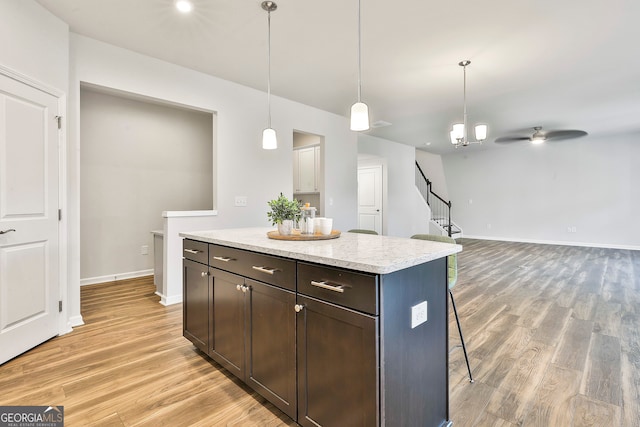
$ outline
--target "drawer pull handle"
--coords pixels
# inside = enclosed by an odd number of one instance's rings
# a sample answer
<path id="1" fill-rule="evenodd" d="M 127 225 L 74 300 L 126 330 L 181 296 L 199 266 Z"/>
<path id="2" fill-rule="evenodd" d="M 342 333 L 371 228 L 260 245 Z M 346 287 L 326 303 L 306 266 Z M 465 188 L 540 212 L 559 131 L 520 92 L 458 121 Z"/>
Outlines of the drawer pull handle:
<path id="1" fill-rule="evenodd" d="M 274 275 L 275 272 L 279 270 L 276 268 L 267 267 L 259 266 L 252 266 L 253 269 L 267 274 Z"/>
<path id="2" fill-rule="evenodd" d="M 216 260 L 220 261 L 227 262 L 234 260 L 233 258 L 228 257 L 214 256 L 213 259 Z"/>
<path id="3" fill-rule="evenodd" d="M 201 252 L 201 251 L 190 249 L 185 248 L 184 251 L 191 254 L 197 254 Z"/>
<path id="4" fill-rule="evenodd" d="M 325 281 L 320 282 L 316 281 L 310 281 L 311 285 L 314 286 L 330 290 L 335 292 L 344 293 L 344 285 L 335 285 L 335 286 L 330 284 Z"/>

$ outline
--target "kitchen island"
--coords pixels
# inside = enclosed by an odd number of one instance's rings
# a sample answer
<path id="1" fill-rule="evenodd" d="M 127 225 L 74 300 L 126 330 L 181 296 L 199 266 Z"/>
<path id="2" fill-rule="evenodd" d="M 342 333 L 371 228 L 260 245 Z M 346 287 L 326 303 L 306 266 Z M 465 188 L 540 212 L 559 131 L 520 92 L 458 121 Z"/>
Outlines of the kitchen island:
<path id="1" fill-rule="evenodd" d="M 461 251 L 461 246 L 428 241 L 350 233 L 344 233 L 337 239 L 314 241 L 285 241 L 268 239 L 269 228 L 245 228 L 184 233 L 183 332 L 197 347 L 303 426 L 440 426 L 449 424 L 448 391 L 447 273 L 446 256 Z"/>

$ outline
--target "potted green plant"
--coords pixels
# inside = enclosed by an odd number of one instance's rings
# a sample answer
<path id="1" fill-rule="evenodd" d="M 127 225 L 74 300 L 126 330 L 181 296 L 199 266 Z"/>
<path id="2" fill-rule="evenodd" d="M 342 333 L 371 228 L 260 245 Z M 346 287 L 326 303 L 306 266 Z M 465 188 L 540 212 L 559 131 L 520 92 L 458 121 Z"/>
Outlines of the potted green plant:
<path id="1" fill-rule="evenodd" d="M 268 219 L 271 221 L 272 225 L 277 225 L 279 234 L 284 235 L 290 235 L 293 228 L 294 222 L 298 220 L 301 214 L 302 202 L 295 199 L 290 200 L 280 192 L 280 196 L 276 199 L 269 201 L 268 204 L 271 209 L 267 214 Z"/>

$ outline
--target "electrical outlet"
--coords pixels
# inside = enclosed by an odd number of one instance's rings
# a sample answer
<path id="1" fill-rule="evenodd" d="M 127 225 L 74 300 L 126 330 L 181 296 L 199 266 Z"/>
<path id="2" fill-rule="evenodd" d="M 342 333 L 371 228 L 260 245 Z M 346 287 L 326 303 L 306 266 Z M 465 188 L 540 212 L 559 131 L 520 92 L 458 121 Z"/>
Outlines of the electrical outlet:
<path id="1" fill-rule="evenodd" d="M 142 245 L 141 247 L 140 254 L 143 255 L 148 255 L 149 251 L 149 246 L 147 245 Z"/>
<path id="2" fill-rule="evenodd" d="M 428 317 L 428 301 L 424 301 L 411 307 L 411 327 L 412 329 L 427 321 Z"/>
<path id="3" fill-rule="evenodd" d="M 245 196 L 236 196 L 235 199 L 235 206 L 238 207 L 246 207 L 247 205 L 247 197 Z"/>

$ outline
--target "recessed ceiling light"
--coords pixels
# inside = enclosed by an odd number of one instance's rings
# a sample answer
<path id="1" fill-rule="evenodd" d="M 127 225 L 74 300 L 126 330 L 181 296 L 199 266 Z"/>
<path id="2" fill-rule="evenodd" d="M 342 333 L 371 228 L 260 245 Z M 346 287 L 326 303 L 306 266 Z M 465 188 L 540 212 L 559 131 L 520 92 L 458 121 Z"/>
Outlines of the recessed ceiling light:
<path id="1" fill-rule="evenodd" d="M 193 7 L 192 3 L 190 1 L 186 0 L 179 0 L 177 1 L 176 1 L 175 5 L 178 10 L 183 13 L 188 13 L 192 11 Z"/>

